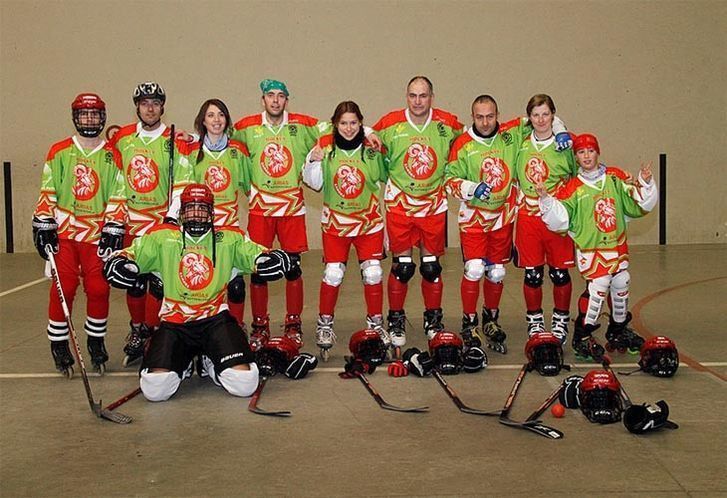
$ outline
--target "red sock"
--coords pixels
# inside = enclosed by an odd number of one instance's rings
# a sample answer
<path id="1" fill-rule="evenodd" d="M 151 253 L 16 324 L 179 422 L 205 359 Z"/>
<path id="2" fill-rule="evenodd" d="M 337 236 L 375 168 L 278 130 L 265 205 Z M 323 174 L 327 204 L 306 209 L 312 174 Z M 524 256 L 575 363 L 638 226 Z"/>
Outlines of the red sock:
<path id="1" fill-rule="evenodd" d="M 335 287 L 321 281 L 319 295 L 319 313 L 322 315 L 333 315 L 338 297 L 340 286 Z"/>
<path id="2" fill-rule="evenodd" d="M 485 278 L 483 283 L 484 301 L 485 307 L 490 310 L 499 309 L 502 294 L 504 287 L 503 282 L 495 283 Z"/>
<path id="3" fill-rule="evenodd" d="M 463 275 L 461 282 L 460 288 L 462 305 L 464 314 L 473 314 L 477 313 L 477 307 L 479 296 L 479 281 L 473 281 L 466 279 Z"/>
<path id="4" fill-rule="evenodd" d="M 303 308 L 303 285 L 302 276 L 296 279 L 291 281 L 286 280 L 286 298 L 287 314 L 292 315 L 301 315 Z"/>
<path id="5" fill-rule="evenodd" d="M 554 285 L 553 290 L 553 294 L 554 308 L 561 310 L 566 310 L 570 309 L 570 303 L 572 291 L 572 283 L 568 282 L 567 284 L 563 285 Z"/>
<path id="6" fill-rule="evenodd" d="M 147 293 L 146 297 L 145 308 L 145 319 L 144 321 L 150 328 L 159 326 L 161 321 L 159 314 L 162 302 L 162 300 L 157 299 L 150 294 L 152 293 Z"/>
<path id="7" fill-rule="evenodd" d="M 254 318 L 262 318 L 268 316 L 268 288 L 267 284 L 250 283 L 251 308 L 252 314 Z"/>
<path id="8" fill-rule="evenodd" d="M 536 311 L 542 309 L 542 287 L 531 287 L 527 285 L 523 285 L 523 290 L 526 306 L 527 311 Z"/>
<path id="9" fill-rule="evenodd" d="M 228 306 L 230 315 L 237 321 L 239 325 L 242 325 L 244 321 L 244 303 L 233 303 L 228 301 Z"/>
<path id="10" fill-rule="evenodd" d="M 364 285 L 364 294 L 366 302 L 368 315 L 381 315 L 383 310 L 383 283 L 377 283 L 379 284 L 368 285 Z"/>
<path id="11" fill-rule="evenodd" d="M 388 281 L 387 292 L 390 310 L 403 310 L 408 288 L 408 284 L 400 282 L 391 272 Z"/>
<path id="12" fill-rule="evenodd" d="M 126 298 L 127 302 L 127 306 L 130 314 L 130 318 L 132 323 L 145 323 L 145 306 L 146 296 L 138 297 L 133 297 L 127 294 Z"/>
<path id="13" fill-rule="evenodd" d="M 421 282 L 421 287 L 424 303 L 426 309 L 434 309 L 441 308 L 443 285 L 441 276 L 435 283 L 430 282 L 424 279 Z"/>
<path id="14" fill-rule="evenodd" d="M 580 314 L 586 315 L 588 310 L 588 306 L 590 295 L 587 288 L 579 297 L 578 302 L 578 310 Z"/>

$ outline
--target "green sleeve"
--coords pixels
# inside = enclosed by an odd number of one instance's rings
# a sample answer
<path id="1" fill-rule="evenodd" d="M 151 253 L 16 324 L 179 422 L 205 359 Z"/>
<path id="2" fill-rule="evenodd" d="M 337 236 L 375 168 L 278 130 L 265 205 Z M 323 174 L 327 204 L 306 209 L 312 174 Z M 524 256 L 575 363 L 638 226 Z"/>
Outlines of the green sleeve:
<path id="1" fill-rule="evenodd" d="M 240 153 L 241 160 L 240 161 L 240 172 L 239 187 L 244 193 L 248 197 L 249 197 L 251 186 L 251 174 L 250 170 L 251 166 L 251 157 Z"/>
<path id="2" fill-rule="evenodd" d="M 234 261 L 233 266 L 245 273 L 250 274 L 254 272 L 256 258 L 262 253 L 268 250 L 263 246 L 251 241 L 246 235 L 238 234 L 238 237 L 235 243 L 234 250 Z"/>
<path id="3" fill-rule="evenodd" d="M 624 215 L 630 218 L 639 218 L 644 216 L 647 214 L 639 205 L 633 194 L 635 193 L 636 187 L 632 185 L 627 185 L 620 179 L 614 176 L 611 176 L 613 182 L 614 182 L 616 191 L 621 200 L 623 207 Z"/>
<path id="4" fill-rule="evenodd" d="M 153 232 L 134 239 L 131 246 L 123 250 L 124 255 L 135 262 L 139 267 L 141 273 L 146 273 L 154 271 L 162 272 L 161 261 L 159 257 L 160 249 L 156 235 L 160 232 Z"/>

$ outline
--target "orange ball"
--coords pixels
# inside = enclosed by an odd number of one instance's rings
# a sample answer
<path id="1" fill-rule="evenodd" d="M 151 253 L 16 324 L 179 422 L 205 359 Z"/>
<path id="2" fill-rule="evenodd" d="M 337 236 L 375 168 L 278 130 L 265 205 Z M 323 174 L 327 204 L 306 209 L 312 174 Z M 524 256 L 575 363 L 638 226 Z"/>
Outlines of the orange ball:
<path id="1" fill-rule="evenodd" d="M 556 404 L 552 406 L 551 411 L 552 415 L 557 418 L 562 418 L 565 414 L 566 410 L 564 406 L 560 404 Z"/>

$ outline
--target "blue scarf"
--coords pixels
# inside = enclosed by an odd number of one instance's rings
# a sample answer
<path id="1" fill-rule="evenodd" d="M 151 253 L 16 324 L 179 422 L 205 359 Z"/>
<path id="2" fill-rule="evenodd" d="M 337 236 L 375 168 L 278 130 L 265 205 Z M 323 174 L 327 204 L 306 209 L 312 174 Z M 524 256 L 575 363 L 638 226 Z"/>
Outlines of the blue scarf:
<path id="1" fill-rule="evenodd" d="M 228 136 L 225 134 L 223 134 L 220 140 L 213 144 L 210 140 L 209 135 L 205 135 L 204 140 L 204 144 L 207 148 L 209 150 L 214 152 L 218 152 L 224 150 L 228 145 Z"/>

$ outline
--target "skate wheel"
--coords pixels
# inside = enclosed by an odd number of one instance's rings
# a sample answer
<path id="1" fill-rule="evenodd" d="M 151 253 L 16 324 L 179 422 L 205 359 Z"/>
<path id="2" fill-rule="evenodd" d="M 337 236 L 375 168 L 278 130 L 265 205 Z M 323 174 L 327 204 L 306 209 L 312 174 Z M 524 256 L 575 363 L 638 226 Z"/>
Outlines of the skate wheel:
<path id="1" fill-rule="evenodd" d="M 325 348 L 322 348 L 320 352 L 321 361 L 326 362 L 329 360 L 330 354 L 330 350 Z"/>
<path id="2" fill-rule="evenodd" d="M 102 376 L 105 374 L 106 370 L 105 364 L 103 363 L 99 364 L 94 366 L 95 371 L 100 375 L 98 376 Z"/>
<path id="3" fill-rule="evenodd" d="M 62 373 L 68 380 L 72 379 L 72 378 L 74 374 L 74 370 L 72 366 L 70 366 L 63 370 Z"/>

